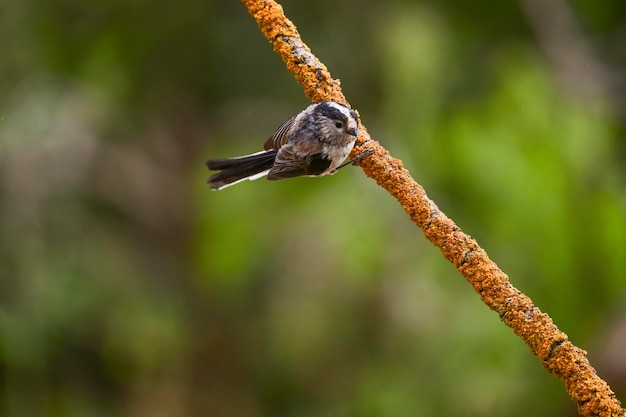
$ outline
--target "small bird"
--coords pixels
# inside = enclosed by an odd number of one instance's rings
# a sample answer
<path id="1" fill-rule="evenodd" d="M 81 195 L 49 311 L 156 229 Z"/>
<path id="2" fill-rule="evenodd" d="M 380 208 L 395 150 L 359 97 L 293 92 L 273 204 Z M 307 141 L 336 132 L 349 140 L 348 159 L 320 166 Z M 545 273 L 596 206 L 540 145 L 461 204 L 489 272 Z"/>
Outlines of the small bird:
<path id="1" fill-rule="evenodd" d="M 358 133 L 359 118 L 355 112 L 346 106 L 332 101 L 322 101 L 312 104 L 302 111 L 284 122 L 264 144 L 263 151 L 244 156 L 224 159 L 207 160 L 208 169 L 221 171 L 212 175 L 208 181 L 212 190 L 219 190 L 235 184 L 246 179 L 252 180 L 266 176 L 268 180 L 276 180 L 301 176 L 320 176 L 334 173 L 343 166 L 342 162 L 347 158 L 353 147 Z M 353 163 L 362 158 L 357 159 L 347 163 Z"/>

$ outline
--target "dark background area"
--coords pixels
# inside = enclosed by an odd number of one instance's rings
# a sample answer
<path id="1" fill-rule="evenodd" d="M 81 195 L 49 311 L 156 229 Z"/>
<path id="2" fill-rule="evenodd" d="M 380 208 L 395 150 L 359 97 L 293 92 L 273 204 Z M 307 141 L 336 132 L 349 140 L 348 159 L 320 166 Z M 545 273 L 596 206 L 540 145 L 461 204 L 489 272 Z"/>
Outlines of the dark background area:
<path id="1" fill-rule="evenodd" d="M 399 205 L 357 168 L 347 168 L 333 177 L 246 182 L 220 192 L 209 191 L 204 160 L 256 152 L 277 126 L 310 103 L 239 1 L 0 0 L 0 415 L 7 416 L 431 416 L 577 416 L 561 382 L 547 373 L 526 346 L 487 309 L 464 280 L 409 220 Z M 308 45 L 327 66 L 373 136 L 401 160 L 441 209 L 478 241 L 509 276 L 579 346 L 588 351 L 591 362 L 622 398 L 626 400 L 626 3 L 615 0 L 523 0 L 519 2 L 465 1 L 287 1 L 281 3 Z"/>

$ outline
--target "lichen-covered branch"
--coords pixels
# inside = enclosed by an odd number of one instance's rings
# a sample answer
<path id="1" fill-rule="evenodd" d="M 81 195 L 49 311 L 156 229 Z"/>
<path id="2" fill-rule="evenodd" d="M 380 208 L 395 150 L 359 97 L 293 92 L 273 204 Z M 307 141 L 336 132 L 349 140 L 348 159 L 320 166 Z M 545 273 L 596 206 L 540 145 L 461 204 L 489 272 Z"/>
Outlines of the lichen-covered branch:
<path id="1" fill-rule="evenodd" d="M 534 306 L 532 300 L 511 285 L 506 274 L 489 258 L 487 254 L 470 236 L 466 234 L 429 199 L 424 190 L 410 175 L 399 160 L 393 157 L 378 142 L 371 140 L 365 127 L 361 126 L 359 137 L 353 153 L 353 157 L 366 149 L 374 152 L 359 163 L 367 176 L 372 178 L 398 200 L 410 217 L 423 231 L 425 237 L 441 250 L 445 258 L 451 262 L 479 294 L 484 303 L 499 314 L 502 321 L 508 326 L 526 343 L 548 371 L 563 381 L 568 393 L 584 416 L 623 417 L 626 413 L 606 382 L 599 377 L 587 359 L 585 351 L 573 345 L 564 333 L 557 328 L 549 316 Z M 283 59 L 289 69 L 303 87 L 306 95 L 314 101 L 327 100 L 348 104 L 341 91 L 339 81 L 333 79 L 327 69 L 312 53 L 301 39 L 294 24 L 286 18 L 280 5 L 272 0 L 242 0 L 250 13 L 254 17 L 263 33 Z"/>

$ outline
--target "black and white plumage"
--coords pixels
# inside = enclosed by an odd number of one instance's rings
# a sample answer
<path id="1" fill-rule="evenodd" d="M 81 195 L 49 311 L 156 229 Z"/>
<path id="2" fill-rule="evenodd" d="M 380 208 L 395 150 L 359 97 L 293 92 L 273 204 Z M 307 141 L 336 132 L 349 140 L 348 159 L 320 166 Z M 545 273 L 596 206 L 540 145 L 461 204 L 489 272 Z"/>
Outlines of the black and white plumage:
<path id="1" fill-rule="evenodd" d="M 335 173 L 352 150 L 357 136 L 359 119 L 355 112 L 342 104 L 330 101 L 321 101 L 311 105 L 282 124 L 265 143 L 262 151 L 249 155 L 232 158 L 210 160 L 206 162 L 209 169 L 221 171 L 209 177 L 208 182 L 213 190 L 219 190 L 247 179 L 252 180 L 266 176 L 269 181 L 300 176 L 320 176 Z"/>

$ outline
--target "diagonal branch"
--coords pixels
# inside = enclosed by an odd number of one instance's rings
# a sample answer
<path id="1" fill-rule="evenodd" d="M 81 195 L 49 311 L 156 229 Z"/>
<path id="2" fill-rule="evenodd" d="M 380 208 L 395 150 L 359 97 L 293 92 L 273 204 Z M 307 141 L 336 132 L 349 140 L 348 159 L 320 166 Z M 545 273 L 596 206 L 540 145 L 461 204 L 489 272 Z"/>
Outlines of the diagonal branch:
<path id="1" fill-rule="evenodd" d="M 545 368 L 563 382 L 569 395 L 584 416 L 625 416 L 626 412 L 606 382 L 600 378 L 587 359 L 585 351 L 575 346 L 568 340 L 567 335 L 559 330 L 549 316 L 535 307 L 531 299 L 511 285 L 506 274 L 493 262 L 475 240 L 466 234 L 429 199 L 424 190 L 410 175 L 399 160 L 393 157 L 378 142 L 371 140 L 365 127 L 361 126 L 359 137 L 352 156 L 369 149 L 374 153 L 359 163 L 365 173 L 396 198 L 410 217 L 422 230 L 426 238 L 441 250 L 445 258 L 453 264 L 479 294 L 483 302 L 491 309 L 497 312 L 504 323 L 529 346 L 534 355 L 541 359 Z M 282 57 L 288 68 L 303 87 L 306 95 L 314 101 L 329 100 L 347 104 L 338 80 L 333 80 L 327 69 L 312 53 L 301 39 L 294 24 L 285 16 L 281 6 L 273 0 L 242 0 L 249 12 L 256 20 L 263 34 L 273 45 L 275 51 Z"/>

